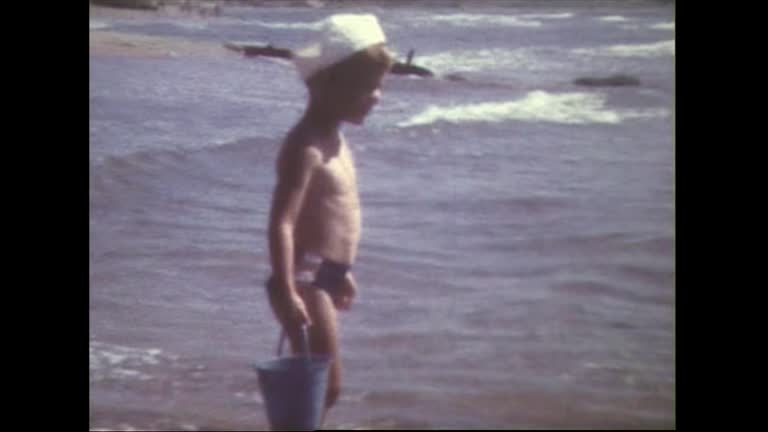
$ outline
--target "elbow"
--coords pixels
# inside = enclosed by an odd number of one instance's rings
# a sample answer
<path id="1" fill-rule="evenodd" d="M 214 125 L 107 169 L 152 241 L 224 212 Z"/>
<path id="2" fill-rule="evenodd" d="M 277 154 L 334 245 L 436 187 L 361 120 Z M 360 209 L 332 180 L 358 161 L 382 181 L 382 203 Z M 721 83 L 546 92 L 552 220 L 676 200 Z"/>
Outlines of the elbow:
<path id="1" fill-rule="evenodd" d="M 270 241 L 277 241 L 285 238 L 288 236 L 292 237 L 294 230 L 294 224 L 290 222 L 286 221 L 275 221 L 270 223 L 268 233 Z"/>

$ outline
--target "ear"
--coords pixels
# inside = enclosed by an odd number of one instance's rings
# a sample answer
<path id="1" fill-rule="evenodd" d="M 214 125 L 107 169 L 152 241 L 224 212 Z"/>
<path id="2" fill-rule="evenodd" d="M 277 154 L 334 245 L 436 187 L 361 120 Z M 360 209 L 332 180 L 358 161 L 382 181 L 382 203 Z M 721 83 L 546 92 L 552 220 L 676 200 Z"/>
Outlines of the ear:
<path id="1" fill-rule="evenodd" d="M 311 78 L 308 84 L 312 92 L 316 94 L 320 95 L 328 91 L 329 87 L 335 84 L 335 77 L 330 70 L 324 70 L 319 72 Z"/>

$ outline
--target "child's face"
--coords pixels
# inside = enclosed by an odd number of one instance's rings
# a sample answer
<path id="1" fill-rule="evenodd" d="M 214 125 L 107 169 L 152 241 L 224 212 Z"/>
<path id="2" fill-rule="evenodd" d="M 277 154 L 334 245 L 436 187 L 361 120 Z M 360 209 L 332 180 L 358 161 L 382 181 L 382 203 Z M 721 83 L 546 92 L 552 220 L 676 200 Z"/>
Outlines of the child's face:
<path id="1" fill-rule="evenodd" d="M 372 109 L 378 102 L 381 96 L 381 88 L 386 70 L 372 72 L 370 71 L 352 76 L 345 77 L 348 79 L 339 80 L 335 100 L 336 105 L 339 111 L 339 117 L 344 121 L 359 125 L 363 123 L 365 119 Z"/>

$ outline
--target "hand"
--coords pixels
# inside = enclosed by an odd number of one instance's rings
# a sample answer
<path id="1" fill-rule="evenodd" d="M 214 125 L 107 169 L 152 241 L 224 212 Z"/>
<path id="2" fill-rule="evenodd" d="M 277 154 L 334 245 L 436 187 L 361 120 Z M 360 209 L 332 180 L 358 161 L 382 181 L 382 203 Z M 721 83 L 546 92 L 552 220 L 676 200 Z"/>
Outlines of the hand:
<path id="1" fill-rule="evenodd" d="M 297 287 L 285 286 L 281 286 L 277 280 L 271 278 L 267 281 L 268 287 L 267 291 L 270 305 L 276 317 L 283 327 L 287 329 L 296 329 L 303 325 L 311 325 L 311 321 L 305 303 L 296 290 Z"/>
<path id="2" fill-rule="evenodd" d="M 292 293 L 287 300 L 288 300 L 287 309 L 288 312 L 287 317 L 290 322 L 285 324 L 290 327 L 297 327 L 304 325 L 308 326 L 312 325 L 311 320 L 307 311 L 306 306 L 302 298 L 296 293 Z"/>
<path id="3" fill-rule="evenodd" d="M 357 292 L 357 285 L 351 273 L 347 273 L 343 282 L 339 289 L 338 293 L 333 298 L 333 302 L 336 308 L 340 310 L 349 310 Z"/>

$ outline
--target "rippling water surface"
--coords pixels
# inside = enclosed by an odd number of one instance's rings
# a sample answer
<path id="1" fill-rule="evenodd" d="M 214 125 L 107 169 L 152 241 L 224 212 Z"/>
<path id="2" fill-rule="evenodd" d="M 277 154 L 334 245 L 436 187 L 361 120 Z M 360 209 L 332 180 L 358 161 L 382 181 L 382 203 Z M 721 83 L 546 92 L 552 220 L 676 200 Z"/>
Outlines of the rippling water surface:
<path id="1" fill-rule="evenodd" d="M 357 305 L 341 317 L 345 389 L 329 420 L 330 427 L 379 428 L 674 427 L 675 379 L 674 356 L 674 10 L 666 3 L 521 2 L 503 7 L 490 1 L 481 7 L 383 7 L 370 4 L 342 10 L 376 12 L 399 55 L 416 48 L 415 62 L 436 71 L 436 80 L 388 76 L 382 101 L 364 128 L 344 127 L 357 161 L 364 218 L 364 236 L 354 271 L 362 289 Z M 154 57 L 99 55 L 90 59 L 90 210 L 91 428 L 249 429 L 267 425 L 252 363 L 272 358 L 279 331 L 261 290 L 269 263 L 265 230 L 276 153 L 281 139 L 302 112 L 306 94 L 289 63 L 280 60 L 193 56 Z M 91 18 L 90 29 L 184 38 L 191 42 L 264 41 L 291 48 L 311 34 L 314 21 L 334 9 L 286 8 L 225 8 L 223 17 Z M 581 87 L 571 84 L 576 77 L 630 74 L 642 81 L 638 87 Z M 462 81 L 442 79 L 458 73 Z"/>

